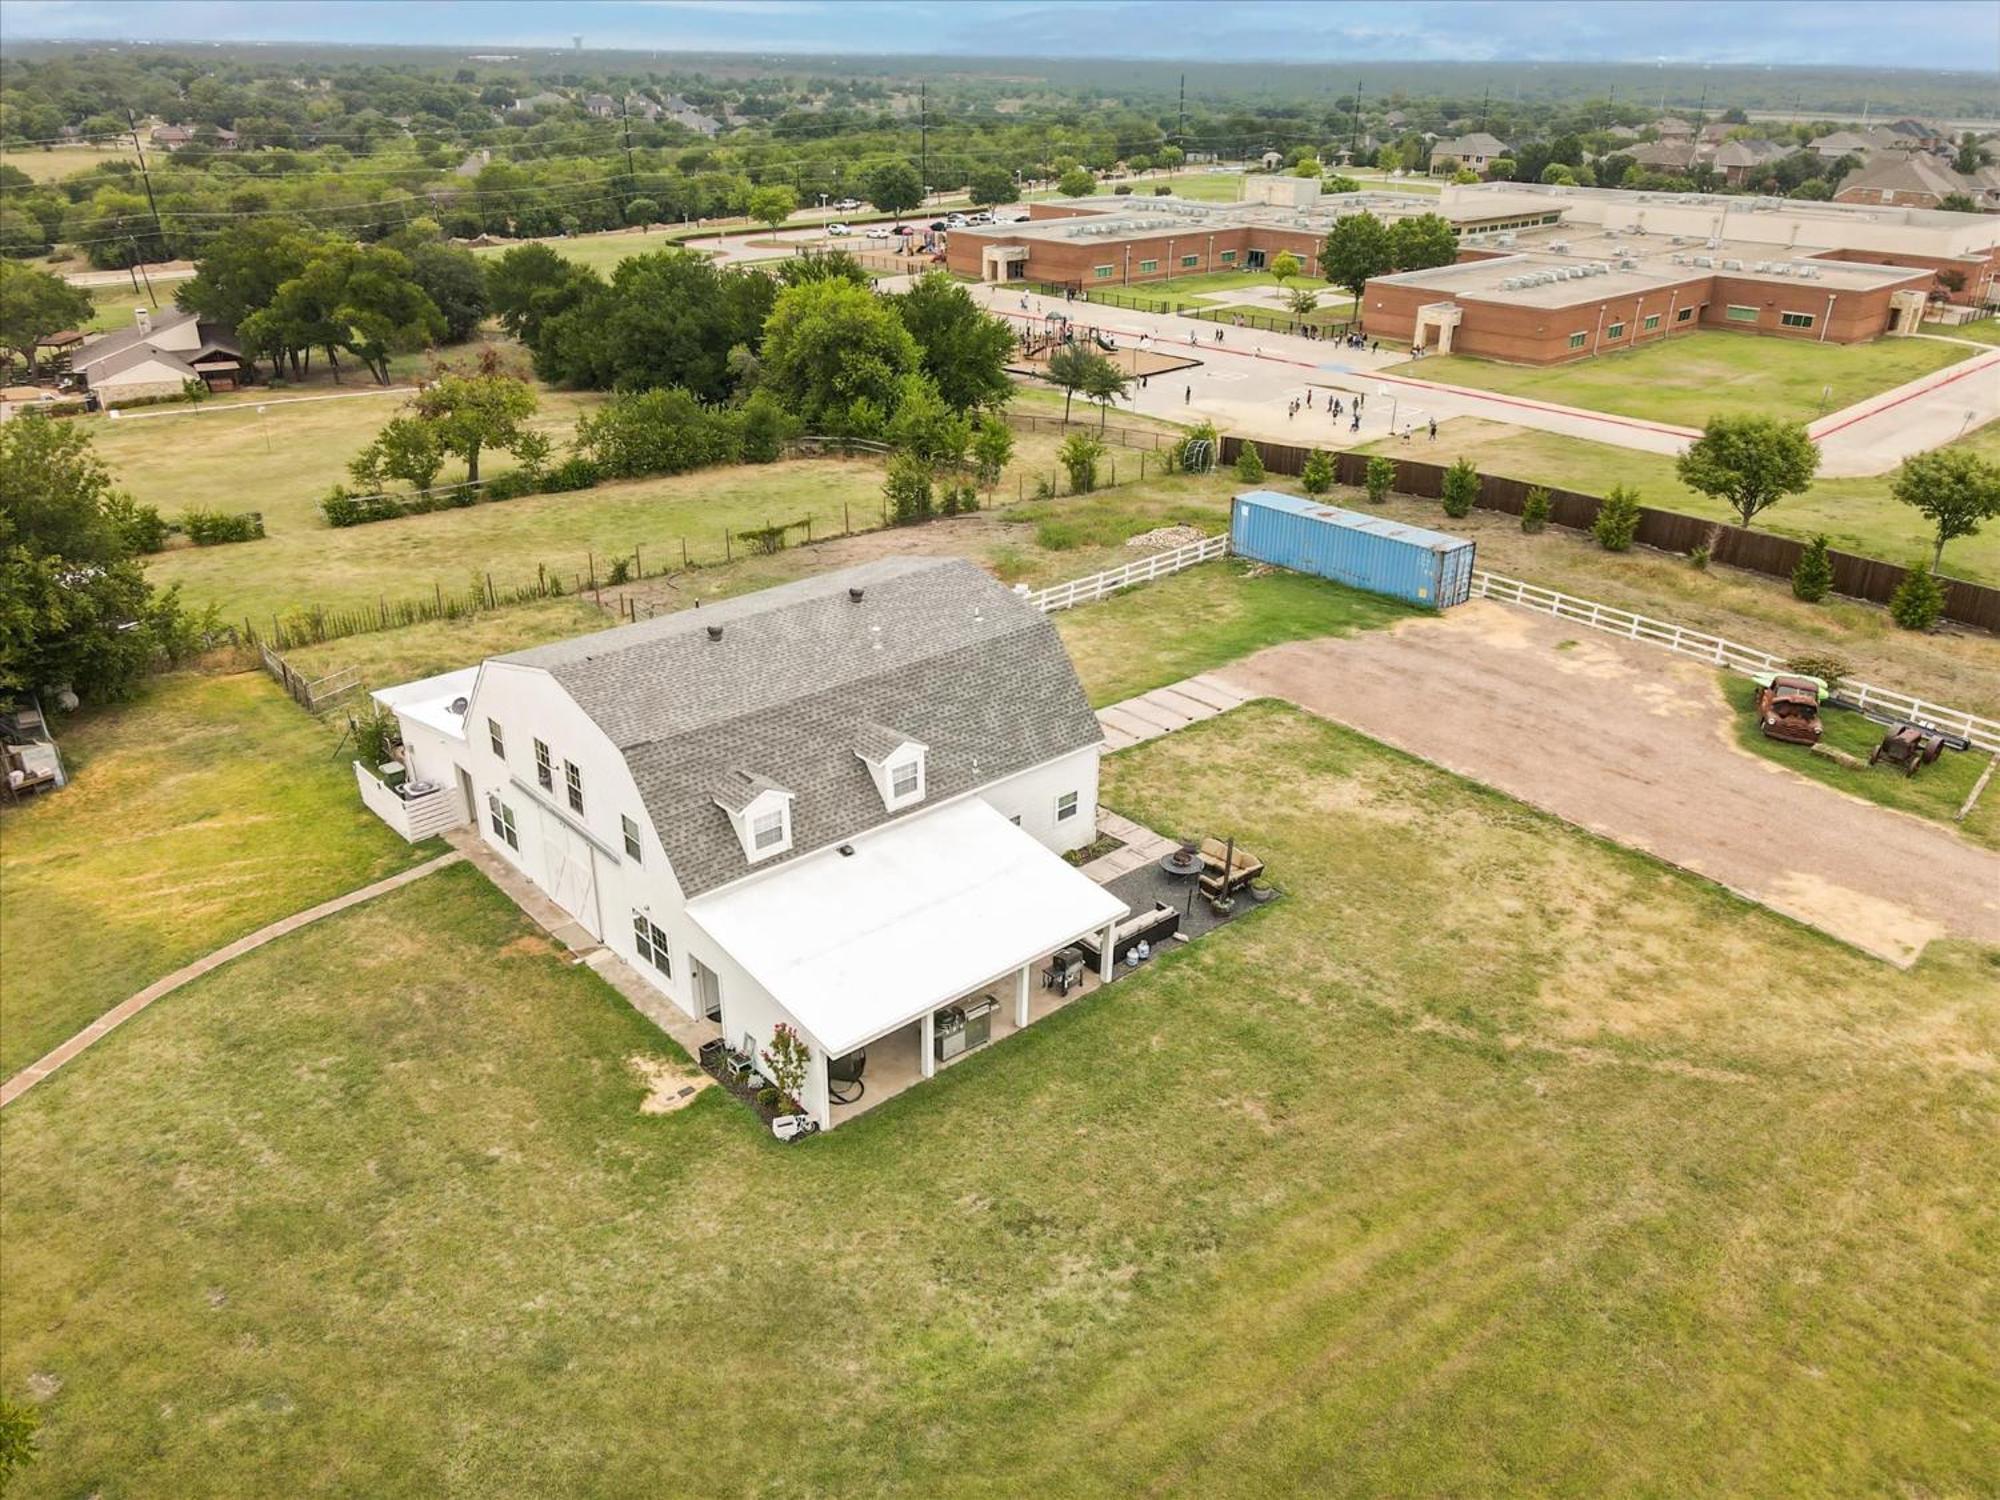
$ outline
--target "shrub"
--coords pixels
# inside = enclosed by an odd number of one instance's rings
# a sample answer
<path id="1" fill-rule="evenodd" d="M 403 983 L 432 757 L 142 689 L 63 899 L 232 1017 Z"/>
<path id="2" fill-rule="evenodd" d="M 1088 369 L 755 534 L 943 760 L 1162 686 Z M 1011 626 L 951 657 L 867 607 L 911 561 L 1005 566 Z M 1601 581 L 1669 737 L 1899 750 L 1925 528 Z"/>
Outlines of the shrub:
<path id="1" fill-rule="evenodd" d="M 1698 571 L 1707 571 L 1712 555 L 1711 545 L 1703 543 L 1690 548 L 1687 555 L 1691 566 Z"/>
<path id="2" fill-rule="evenodd" d="M 1823 601 L 1831 590 L 1833 579 L 1833 572 L 1828 552 L 1828 538 L 1821 533 L 1810 540 L 1792 571 L 1791 584 L 1794 596 L 1806 602 L 1818 603 Z"/>
<path id="3" fill-rule="evenodd" d="M 1220 456 L 1220 436 L 1212 423 L 1204 421 L 1189 429 L 1169 451 L 1169 464 L 1171 469 L 1178 472 L 1195 473 L 1211 472 Z"/>
<path id="4" fill-rule="evenodd" d="M 611 561 L 607 582 L 610 586 L 620 586 L 628 583 L 631 578 L 631 560 L 622 556 Z"/>
<path id="5" fill-rule="evenodd" d="M 1257 446 L 1254 442 L 1244 441 L 1235 468 L 1236 478 L 1245 483 L 1255 483 L 1263 480 L 1267 474 Z"/>
<path id="6" fill-rule="evenodd" d="M 577 421 L 575 452 L 593 464 L 599 477 L 629 477 L 686 472 L 700 467 L 737 461 L 742 451 L 741 417 L 734 412 L 704 406 L 687 390 L 671 388 L 621 394 Z"/>
<path id="7" fill-rule="evenodd" d="M 756 392 L 737 412 L 741 461 L 760 464 L 774 462 L 783 456 L 786 445 L 803 430 L 803 423 L 768 392 Z"/>
<path id="8" fill-rule="evenodd" d="M 489 501 L 502 501 L 537 493 L 544 481 L 544 477 L 523 468 L 504 472 L 485 483 L 480 498 Z"/>
<path id="9" fill-rule="evenodd" d="M 1095 489 L 1097 464 L 1107 450 L 1104 443 L 1088 432 L 1074 432 L 1066 439 L 1059 450 L 1058 457 L 1067 474 L 1072 493 L 1088 493 Z"/>
<path id="10" fill-rule="evenodd" d="M 1376 455 L 1368 459 L 1364 474 L 1364 486 L 1370 502 L 1379 503 L 1385 500 L 1395 484 L 1397 473 L 1394 461 L 1384 456 Z"/>
<path id="11" fill-rule="evenodd" d="M 592 487 L 601 482 L 605 476 L 598 464 L 586 457 L 579 455 L 570 458 L 550 470 L 544 479 L 544 488 L 551 493 L 568 492 Z"/>
<path id="12" fill-rule="evenodd" d="M 157 553 L 164 548 L 169 529 L 156 507 L 138 504 L 120 493 L 112 497 L 105 505 L 105 513 L 132 549 L 140 553 Z"/>
<path id="13" fill-rule="evenodd" d="M 938 499 L 938 510 L 941 515 L 949 516 L 970 513 L 979 510 L 978 492 L 970 482 L 940 487 Z"/>
<path id="14" fill-rule="evenodd" d="M 1310 455 L 1301 472 L 1301 484 L 1309 496 L 1316 497 L 1327 492 L 1333 485 L 1335 475 L 1332 461 L 1323 451 L 1315 449 Z"/>
<path id="15" fill-rule="evenodd" d="M 1785 664 L 1788 671 L 1821 679 L 1826 683 L 1829 691 L 1837 691 L 1850 667 L 1844 660 L 1836 657 L 1813 654 L 1805 654 L 1788 659 Z"/>
<path id="16" fill-rule="evenodd" d="M 1479 494 L 1480 476 L 1469 460 L 1460 457 L 1446 472 L 1443 479 L 1441 501 L 1445 513 L 1452 518 L 1461 518 L 1469 514 Z"/>
<path id="17" fill-rule="evenodd" d="M 256 512 L 229 513 L 191 509 L 182 516 L 180 524 L 183 531 L 196 546 L 207 546 L 242 542 L 262 538 L 265 534 L 261 514 Z"/>
<path id="18" fill-rule="evenodd" d="M 1602 500 L 1592 527 L 1593 536 L 1604 549 L 1619 552 L 1627 551 L 1632 544 L 1641 518 L 1639 498 L 1636 492 L 1619 484 Z"/>
<path id="19" fill-rule="evenodd" d="M 884 494 L 889 503 L 891 519 L 894 524 L 913 524 L 928 520 L 934 515 L 933 476 L 930 467 L 914 455 L 903 453 L 892 458 L 884 485 Z"/>
<path id="20" fill-rule="evenodd" d="M 1920 560 L 1911 566 L 1891 597 L 1888 606 L 1891 617 L 1901 627 L 1912 630 L 1930 630 L 1942 615 L 1945 600 L 1944 589 L 1931 573 L 1928 564 Z"/>
<path id="21" fill-rule="evenodd" d="M 1521 531 L 1532 534 L 1541 532 L 1548 522 L 1552 508 L 1550 492 L 1544 487 L 1537 486 L 1529 489 L 1524 499 L 1520 520 Z"/>

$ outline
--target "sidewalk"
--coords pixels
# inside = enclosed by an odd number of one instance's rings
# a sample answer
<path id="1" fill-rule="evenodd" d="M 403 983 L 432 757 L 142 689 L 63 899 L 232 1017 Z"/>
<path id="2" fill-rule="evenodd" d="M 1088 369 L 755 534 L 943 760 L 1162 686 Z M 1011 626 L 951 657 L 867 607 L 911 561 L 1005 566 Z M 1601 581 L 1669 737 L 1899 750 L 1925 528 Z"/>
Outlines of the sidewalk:
<path id="1" fill-rule="evenodd" d="M 0 1085 L 0 1109 L 10 1103 L 157 1000 L 238 957 L 305 926 L 423 878 L 464 858 L 461 853 L 453 852 L 272 923 L 189 964 L 134 994 L 34 1063 Z"/>

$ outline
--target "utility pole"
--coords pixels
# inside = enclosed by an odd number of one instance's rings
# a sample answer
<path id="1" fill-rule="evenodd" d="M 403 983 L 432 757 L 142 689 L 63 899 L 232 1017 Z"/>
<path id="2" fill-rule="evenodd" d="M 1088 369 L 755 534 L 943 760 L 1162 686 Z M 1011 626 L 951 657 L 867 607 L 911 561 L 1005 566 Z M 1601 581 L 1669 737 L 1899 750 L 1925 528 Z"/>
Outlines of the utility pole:
<path id="1" fill-rule="evenodd" d="M 623 207 L 625 211 L 624 216 L 629 218 L 629 209 L 636 192 L 636 176 L 634 168 L 630 132 L 629 109 L 629 89 L 621 99 L 621 111 L 624 152 L 627 168 L 625 201 Z M 648 231 L 646 226 L 642 225 L 642 234 Z"/>
<path id="2" fill-rule="evenodd" d="M 1363 80 L 1357 79 L 1353 102 L 1350 148 L 1350 157 L 1359 154 L 1360 115 Z"/>
<path id="3" fill-rule="evenodd" d="M 128 108 L 128 123 L 146 194 L 161 252 L 165 256 L 168 248 L 150 181 L 150 177 L 136 126 L 136 115 Z"/>
<path id="4" fill-rule="evenodd" d="M 1491 93 L 1490 84 L 1486 87 L 1483 97 L 1479 125 L 1480 131 L 1484 132 L 1487 127 Z"/>
<path id="5" fill-rule="evenodd" d="M 920 83 L 920 203 L 927 203 L 928 199 L 927 102 L 927 83 Z"/>
<path id="6" fill-rule="evenodd" d="M 1185 103 L 1185 72 L 1179 75 L 1179 96 L 1175 142 L 1176 147 L 1185 151 L 1185 120 L 1186 116 Z"/>

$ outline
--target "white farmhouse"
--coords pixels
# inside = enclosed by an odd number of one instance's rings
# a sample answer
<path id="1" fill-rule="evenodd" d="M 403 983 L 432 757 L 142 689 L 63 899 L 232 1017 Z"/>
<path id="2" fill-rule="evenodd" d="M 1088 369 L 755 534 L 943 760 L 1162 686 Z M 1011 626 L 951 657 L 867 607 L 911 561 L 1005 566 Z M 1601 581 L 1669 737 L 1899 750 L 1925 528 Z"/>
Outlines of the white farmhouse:
<path id="1" fill-rule="evenodd" d="M 824 1126 L 832 1123 L 826 1065 L 889 1039 L 913 1045 L 925 1077 L 936 1065 L 935 1013 L 983 990 L 1027 1025 L 1034 966 L 1056 951 L 1095 936 L 1107 978 L 1124 904 L 1059 857 L 1094 842 L 1101 732 L 1055 629 L 1041 613 L 966 561 L 891 559 L 716 604 L 488 660 L 481 665 L 374 694 L 401 726 L 400 773 L 356 765 L 364 799 L 410 838 L 474 819 L 483 839 L 690 1017 L 715 1021 L 729 1044 L 757 1056 L 782 1022 L 801 1032 L 813 1057 L 802 1103 Z"/>

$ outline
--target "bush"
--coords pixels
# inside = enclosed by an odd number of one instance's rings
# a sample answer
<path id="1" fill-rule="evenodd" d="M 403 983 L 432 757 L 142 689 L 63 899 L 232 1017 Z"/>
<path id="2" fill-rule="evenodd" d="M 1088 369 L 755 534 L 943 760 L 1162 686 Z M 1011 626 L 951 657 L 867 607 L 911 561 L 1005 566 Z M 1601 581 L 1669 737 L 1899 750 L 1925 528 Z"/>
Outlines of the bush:
<path id="1" fill-rule="evenodd" d="M 1632 544 L 1641 518 L 1639 498 L 1636 492 L 1625 486 L 1615 486 L 1602 501 L 1592 527 L 1593 536 L 1604 549 L 1617 552 L 1627 551 Z"/>
<path id="2" fill-rule="evenodd" d="M 196 546 L 205 546 L 235 543 L 262 538 L 265 532 L 260 512 L 230 513 L 199 510 L 190 510 L 182 516 L 180 524 L 183 531 Z"/>
<path id="3" fill-rule="evenodd" d="M 1552 508 L 1550 492 L 1546 488 L 1538 486 L 1530 489 L 1524 498 L 1520 521 L 1521 531 L 1532 534 L 1541 532 L 1548 523 Z"/>
<path id="4" fill-rule="evenodd" d="M 919 523 L 931 519 L 935 512 L 933 497 L 933 475 L 928 465 L 912 454 L 897 454 L 890 464 L 884 487 L 884 494 L 889 503 L 891 521 L 898 525 Z"/>
<path id="5" fill-rule="evenodd" d="M 1833 571 L 1828 552 L 1828 538 L 1822 534 L 1813 537 L 1802 553 L 1792 572 L 1791 583 L 1794 596 L 1806 602 L 1818 603 L 1824 600 L 1832 588 Z"/>
<path id="6" fill-rule="evenodd" d="M 1301 485 L 1309 496 L 1316 497 L 1327 492 L 1332 487 L 1335 477 L 1333 463 L 1323 451 L 1315 449 L 1309 457 L 1301 473 Z"/>
<path id="7" fill-rule="evenodd" d="M 1851 669 L 1843 659 L 1813 654 L 1805 654 L 1788 659 L 1784 666 L 1790 672 L 1819 678 L 1826 683 L 1829 691 L 1837 691 L 1846 674 Z"/>
<path id="8" fill-rule="evenodd" d="M 612 561 L 607 579 L 608 584 L 615 587 L 629 583 L 631 578 L 631 559 L 622 556 Z"/>
<path id="9" fill-rule="evenodd" d="M 1369 501 L 1379 503 L 1385 500 L 1395 484 L 1397 473 L 1394 461 L 1384 456 L 1376 455 L 1368 459 L 1364 474 L 1364 485 Z"/>
<path id="10" fill-rule="evenodd" d="M 1075 494 L 1091 492 L 1095 488 L 1097 463 L 1107 451 L 1105 444 L 1089 432 L 1075 432 L 1065 439 L 1058 453 L 1059 460 L 1067 473 L 1071 492 Z"/>
<path id="11" fill-rule="evenodd" d="M 1255 483 L 1265 479 L 1266 473 L 1257 445 L 1253 442 L 1244 441 L 1235 468 L 1235 474 L 1239 481 L 1246 483 Z"/>
<path id="12" fill-rule="evenodd" d="M 1220 437 L 1213 423 L 1204 421 L 1191 428 L 1169 449 L 1169 466 L 1173 471 L 1188 473 L 1206 473 L 1212 471 L 1219 458 L 1220 450 Z"/>
<path id="13" fill-rule="evenodd" d="M 1480 476 L 1469 460 L 1460 457 L 1446 472 L 1443 479 L 1441 501 L 1445 513 L 1452 518 L 1462 518 L 1470 513 L 1479 494 Z"/>
<path id="14" fill-rule="evenodd" d="M 941 515 L 951 516 L 976 512 L 979 508 L 978 491 L 970 482 L 940 487 L 938 498 L 938 510 Z"/>
<path id="15" fill-rule="evenodd" d="M 618 395 L 577 422 L 575 451 L 594 465 L 599 477 L 634 477 L 685 472 L 710 465 L 737 461 L 742 451 L 742 417 L 736 412 L 705 406 L 685 389 L 669 388 Z"/>
<path id="16" fill-rule="evenodd" d="M 169 528 L 156 507 L 138 504 L 121 494 L 113 496 L 105 505 L 105 512 L 133 551 L 141 553 L 157 553 L 164 548 Z"/>
<path id="17" fill-rule="evenodd" d="M 487 501 L 502 501 L 537 493 L 545 478 L 525 469 L 516 469 L 501 473 L 485 483 L 480 498 Z"/>
<path id="18" fill-rule="evenodd" d="M 542 487 L 548 492 L 555 493 L 572 491 L 594 487 L 606 477 L 599 465 L 587 457 L 579 455 L 571 457 L 550 470 L 544 478 Z"/>
<path id="19" fill-rule="evenodd" d="M 1942 614 L 1945 601 L 1944 589 L 1931 573 L 1928 564 L 1919 560 L 1908 569 L 1904 578 L 1892 595 L 1888 605 L 1890 614 L 1895 623 L 1906 629 L 1927 631 L 1935 625 Z"/>

